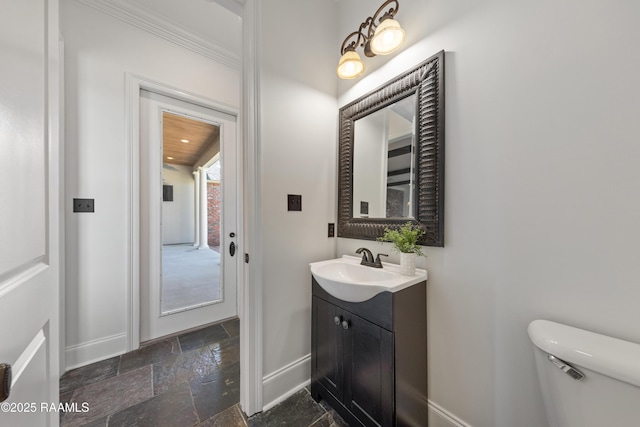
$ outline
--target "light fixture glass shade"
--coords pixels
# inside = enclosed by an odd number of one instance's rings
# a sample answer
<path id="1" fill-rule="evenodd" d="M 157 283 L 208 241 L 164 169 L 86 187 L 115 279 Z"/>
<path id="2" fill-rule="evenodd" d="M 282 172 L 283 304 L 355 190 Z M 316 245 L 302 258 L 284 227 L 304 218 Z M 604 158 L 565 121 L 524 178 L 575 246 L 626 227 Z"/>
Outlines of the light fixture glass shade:
<path id="1" fill-rule="evenodd" d="M 397 49 L 403 44 L 405 37 L 405 33 L 398 22 L 394 19 L 389 18 L 382 21 L 376 28 L 374 35 L 370 41 L 370 50 L 377 55 L 386 55 L 391 53 Z"/>
<path id="2" fill-rule="evenodd" d="M 365 66 L 363 62 L 359 56 L 354 50 L 349 50 L 344 53 L 340 59 L 339 63 L 336 70 L 339 77 L 343 79 L 352 79 L 357 77 L 361 75 L 364 71 Z"/>

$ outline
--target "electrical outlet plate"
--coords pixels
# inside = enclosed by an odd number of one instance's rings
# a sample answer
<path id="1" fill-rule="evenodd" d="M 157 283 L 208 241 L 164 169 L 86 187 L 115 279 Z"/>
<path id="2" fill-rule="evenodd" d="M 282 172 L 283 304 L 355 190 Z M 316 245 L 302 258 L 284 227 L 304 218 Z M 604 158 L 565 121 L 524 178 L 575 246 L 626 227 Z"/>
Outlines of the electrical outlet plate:
<path id="1" fill-rule="evenodd" d="M 328 237 L 335 237 L 335 224 L 333 223 L 328 223 Z"/>
<path id="2" fill-rule="evenodd" d="M 74 197 L 73 202 L 73 212 L 94 212 L 94 199 L 75 199 Z"/>
<path id="3" fill-rule="evenodd" d="M 288 197 L 288 211 L 300 211 L 302 210 L 301 205 L 301 195 L 293 195 L 289 194 Z"/>

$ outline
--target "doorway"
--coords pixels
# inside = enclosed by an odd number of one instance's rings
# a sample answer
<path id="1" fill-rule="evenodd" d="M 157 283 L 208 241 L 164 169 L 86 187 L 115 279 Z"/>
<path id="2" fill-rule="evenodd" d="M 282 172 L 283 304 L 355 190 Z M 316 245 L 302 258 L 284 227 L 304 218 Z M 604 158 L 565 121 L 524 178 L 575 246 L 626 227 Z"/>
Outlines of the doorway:
<path id="1" fill-rule="evenodd" d="M 237 175 L 238 167 L 236 117 L 226 113 L 146 90 L 140 90 L 140 339 L 141 343 L 237 316 L 237 297 L 238 257 L 235 250 L 238 220 Z"/>

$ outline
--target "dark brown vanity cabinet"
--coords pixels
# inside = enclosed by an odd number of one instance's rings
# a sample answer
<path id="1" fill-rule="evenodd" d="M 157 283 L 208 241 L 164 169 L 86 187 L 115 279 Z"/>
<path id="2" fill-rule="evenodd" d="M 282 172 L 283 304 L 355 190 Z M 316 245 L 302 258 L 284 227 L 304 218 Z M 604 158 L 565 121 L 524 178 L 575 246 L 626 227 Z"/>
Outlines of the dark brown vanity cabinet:
<path id="1" fill-rule="evenodd" d="M 312 320 L 312 373 L 311 394 L 316 401 L 325 400 L 352 426 L 427 426 L 426 293 L 426 281 L 394 293 L 384 292 L 364 302 L 354 303 L 339 300 L 328 293 L 313 279 Z"/>

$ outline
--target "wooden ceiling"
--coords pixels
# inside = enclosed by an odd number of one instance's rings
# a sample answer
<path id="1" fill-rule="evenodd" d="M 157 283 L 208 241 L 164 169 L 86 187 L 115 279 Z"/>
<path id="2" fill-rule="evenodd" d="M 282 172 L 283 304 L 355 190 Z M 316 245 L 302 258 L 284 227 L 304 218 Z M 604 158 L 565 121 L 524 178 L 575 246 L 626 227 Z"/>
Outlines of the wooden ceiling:
<path id="1" fill-rule="evenodd" d="M 211 145 L 219 141 L 220 134 L 220 130 L 218 126 L 192 119 L 179 115 L 166 112 L 163 112 L 163 163 L 190 166 L 195 165 L 200 158 L 205 154 Z M 182 140 L 188 140 L 188 143 L 182 142 Z"/>

